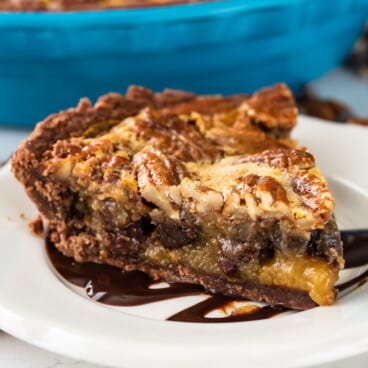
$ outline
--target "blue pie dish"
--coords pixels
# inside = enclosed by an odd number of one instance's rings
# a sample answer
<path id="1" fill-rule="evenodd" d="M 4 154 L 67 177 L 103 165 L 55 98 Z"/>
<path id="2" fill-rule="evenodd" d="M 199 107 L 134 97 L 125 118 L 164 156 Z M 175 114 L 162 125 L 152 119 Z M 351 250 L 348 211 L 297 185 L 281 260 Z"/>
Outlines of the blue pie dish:
<path id="1" fill-rule="evenodd" d="M 199 93 L 216 93 L 227 94 L 252 91 L 263 86 L 283 81 L 295 90 L 341 63 L 350 51 L 354 41 L 362 31 L 368 12 L 368 0 L 247 0 L 218 1 L 139 9 L 46 13 L 0 13 L 0 122 L 7 125 L 31 126 L 49 114 L 75 105 L 81 96 L 86 96 L 94 100 L 100 95 L 111 91 L 124 92 L 128 84 L 140 84 L 158 90 L 168 87 L 189 90 Z"/>

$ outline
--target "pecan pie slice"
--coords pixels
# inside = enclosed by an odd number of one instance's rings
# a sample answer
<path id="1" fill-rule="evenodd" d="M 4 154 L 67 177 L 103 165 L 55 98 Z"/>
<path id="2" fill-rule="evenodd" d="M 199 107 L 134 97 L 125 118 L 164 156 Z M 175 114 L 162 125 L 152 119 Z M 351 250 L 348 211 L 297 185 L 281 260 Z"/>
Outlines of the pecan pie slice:
<path id="1" fill-rule="evenodd" d="M 131 87 L 126 96 L 111 94 L 100 98 L 94 107 L 85 99 L 75 108 L 51 116 L 37 125 L 35 130 L 16 152 L 12 161 L 13 172 L 49 223 L 49 238 L 62 253 L 80 262 L 106 263 L 127 270 L 142 270 L 157 279 L 201 284 L 210 291 L 300 309 L 332 304 L 335 298 L 334 284 L 343 265 L 342 246 L 333 216 L 334 200 L 311 154 L 304 149 L 297 149 L 289 134 L 296 122 L 297 112 L 292 95 L 285 85 L 277 85 L 248 96 L 197 96 L 191 93 L 167 90 L 157 95 L 141 87 Z"/>

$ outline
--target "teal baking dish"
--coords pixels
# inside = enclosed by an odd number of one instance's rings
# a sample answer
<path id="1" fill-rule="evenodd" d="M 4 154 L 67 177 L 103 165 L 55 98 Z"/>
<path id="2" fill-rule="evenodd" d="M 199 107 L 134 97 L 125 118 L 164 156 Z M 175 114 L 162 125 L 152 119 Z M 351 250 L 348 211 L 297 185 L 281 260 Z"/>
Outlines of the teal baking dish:
<path id="1" fill-rule="evenodd" d="M 295 90 L 342 62 L 349 52 L 355 39 L 359 36 L 368 15 L 368 0 L 246 0 L 225 0 L 208 2 L 139 9 L 46 13 L 0 13 L 0 122 L 9 125 L 32 125 L 49 114 L 76 104 L 80 97 L 86 96 L 94 100 L 100 95 L 112 91 L 124 92 L 127 86 L 132 83 L 147 86 L 156 91 L 166 87 L 190 90 L 200 93 L 217 93 L 228 94 L 240 92 L 251 92 L 260 87 L 284 80 Z"/>

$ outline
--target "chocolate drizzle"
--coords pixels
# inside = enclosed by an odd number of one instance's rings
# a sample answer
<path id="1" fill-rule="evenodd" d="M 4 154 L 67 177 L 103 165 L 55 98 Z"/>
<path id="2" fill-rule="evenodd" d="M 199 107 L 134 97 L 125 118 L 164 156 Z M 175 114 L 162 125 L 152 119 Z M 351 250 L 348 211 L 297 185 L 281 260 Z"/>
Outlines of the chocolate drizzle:
<path id="1" fill-rule="evenodd" d="M 368 230 L 355 230 L 351 231 L 345 231 L 341 232 L 341 237 L 344 245 L 344 249 L 345 267 L 348 268 L 360 267 L 363 266 L 368 265 Z M 366 283 L 368 279 L 368 270 L 354 278 L 348 281 L 337 286 L 337 289 L 341 292 L 351 288 L 353 289 L 350 291 L 353 291 Z"/>
<path id="2" fill-rule="evenodd" d="M 368 230 L 347 230 L 341 232 L 341 237 L 344 245 L 344 249 L 345 267 L 350 268 L 367 265 L 368 263 Z"/>
<path id="3" fill-rule="evenodd" d="M 92 299 L 101 303 L 117 306 L 136 306 L 182 296 L 197 295 L 205 292 L 201 286 L 181 283 L 172 283 L 165 287 L 157 289 L 151 287 L 157 284 L 147 274 L 138 271 L 124 272 L 120 269 L 111 266 L 92 263 L 78 263 L 70 258 L 63 256 L 51 243 L 47 243 L 47 249 L 48 255 L 51 262 L 58 273 L 65 279 L 77 286 L 85 288 L 87 295 Z"/>
<path id="4" fill-rule="evenodd" d="M 251 321 L 270 318 L 285 311 L 282 307 L 266 306 L 261 307 L 255 304 L 246 304 L 245 306 L 235 307 L 236 299 L 221 295 L 207 294 L 202 286 L 182 283 L 173 283 L 161 286 L 147 275 L 139 271 L 125 272 L 120 269 L 110 266 L 91 263 L 78 263 L 71 259 L 62 255 L 52 244 L 47 242 L 47 252 L 50 260 L 57 272 L 65 279 L 75 285 L 85 288 L 87 295 L 93 300 L 109 305 L 129 307 L 190 295 L 208 295 L 208 298 L 168 318 L 171 321 L 211 323 L 217 323 L 247 321 Z M 343 231 L 341 235 L 344 243 L 344 255 L 346 262 L 346 268 L 368 265 L 368 230 L 358 230 L 356 231 Z M 366 282 L 368 278 L 368 270 L 357 277 L 337 287 L 340 292 L 350 288 L 354 290 Z M 219 312 L 221 317 L 211 317 L 210 314 L 215 311 Z"/>
<path id="5" fill-rule="evenodd" d="M 250 321 L 265 319 L 270 318 L 285 311 L 285 309 L 280 307 L 266 306 L 262 307 L 255 305 L 249 305 L 251 306 L 237 309 L 233 307 L 234 299 L 223 295 L 217 294 L 218 295 L 213 295 L 207 299 L 168 318 L 169 321 L 189 322 L 212 323 L 216 323 Z M 208 317 L 208 314 L 216 310 L 221 311 L 226 317 Z M 227 315 L 227 309 L 234 311 Z"/>

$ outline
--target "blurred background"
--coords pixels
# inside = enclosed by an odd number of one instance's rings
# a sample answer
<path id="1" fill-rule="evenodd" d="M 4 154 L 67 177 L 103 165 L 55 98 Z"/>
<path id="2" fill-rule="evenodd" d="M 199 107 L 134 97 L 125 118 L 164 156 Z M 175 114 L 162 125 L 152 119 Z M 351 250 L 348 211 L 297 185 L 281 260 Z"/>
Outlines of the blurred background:
<path id="1" fill-rule="evenodd" d="M 80 97 L 86 96 L 95 101 L 97 97 L 111 91 L 124 92 L 129 84 L 143 85 L 157 91 L 167 87 L 192 91 L 206 94 L 252 92 L 260 87 L 284 81 L 299 95 L 305 86 L 346 61 L 354 43 L 362 32 L 368 13 L 368 0 L 246 0 L 192 1 L 171 0 L 128 0 L 122 1 L 84 0 L 0 0 L 0 122 L 12 126 L 31 126 L 49 114 L 76 105 Z M 106 7 L 120 7 L 124 5 L 129 9 L 102 9 Z M 142 6 L 134 9 L 134 4 Z"/>

